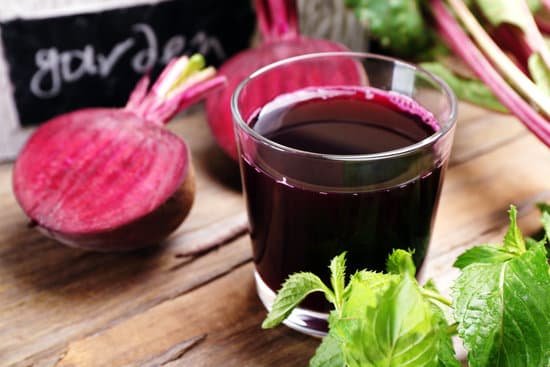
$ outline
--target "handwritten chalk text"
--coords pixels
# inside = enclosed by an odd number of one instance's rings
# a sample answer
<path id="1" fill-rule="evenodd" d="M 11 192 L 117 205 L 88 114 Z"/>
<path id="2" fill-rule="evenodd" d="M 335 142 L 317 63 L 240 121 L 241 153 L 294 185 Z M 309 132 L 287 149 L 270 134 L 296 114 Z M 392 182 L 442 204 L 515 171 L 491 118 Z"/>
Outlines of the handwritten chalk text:
<path id="1" fill-rule="evenodd" d="M 35 62 L 37 69 L 30 82 L 30 90 L 38 98 L 45 99 L 52 98 L 60 94 L 64 83 L 74 83 L 87 76 L 97 76 L 101 78 L 108 78 L 122 58 L 130 53 L 140 38 L 144 40 L 146 46 L 131 56 L 130 67 L 137 73 L 142 74 L 152 69 L 156 63 L 166 64 L 174 57 L 181 54 L 188 47 L 204 54 L 211 52 L 220 59 L 226 58 L 225 52 L 219 41 L 214 37 L 210 37 L 204 32 L 198 32 L 189 41 L 185 36 L 176 35 L 168 39 L 163 47 L 159 47 L 158 39 L 152 27 L 144 23 L 137 23 L 132 28 L 134 35 L 118 43 L 106 55 L 96 51 L 93 45 L 86 45 L 81 49 L 61 51 L 55 48 L 39 49 L 35 55 Z"/>

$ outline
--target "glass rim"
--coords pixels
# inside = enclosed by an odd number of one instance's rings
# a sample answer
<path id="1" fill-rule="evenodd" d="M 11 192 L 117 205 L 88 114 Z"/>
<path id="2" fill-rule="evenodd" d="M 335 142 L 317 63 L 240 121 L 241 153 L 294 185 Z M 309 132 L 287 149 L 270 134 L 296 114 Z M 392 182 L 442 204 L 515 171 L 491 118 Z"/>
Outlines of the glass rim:
<path id="1" fill-rule="evenodd" d="M 318 159 L 342 161 L 371 161 L 404 156 L 417 151 L 436 142 L 448 133 L 456 125 L 457 113 L 457 100 L 453 91 L 442 79 L 418 65 L 388 56 L 365 52 L 341 51 L 329 52 L 310 53 L 283 59 L 264 66 L 255 71 L 245 78 L 237 87 L 231 97 L 231 111 L 237 125 L 256 140 L 277 150 Z M 264 136 L 253 129 L 249 125 L 243 118 L 238 107 L 238 98 L 247 84 L 259 76 L 280 66 L 299 61 L 324 57 L 347 57 L 359 59 L 374 59 L 404 66 L 415 72 L 420 72 L 436 83 L 445 95 L 450 105 L 449 115 L 444 122 L 437 121 L 441 128 L 429 136 L 413 144 L 400 148 L 377 153 L 345 155 L 319 153 L 293 148 L 276 142 Z"/>

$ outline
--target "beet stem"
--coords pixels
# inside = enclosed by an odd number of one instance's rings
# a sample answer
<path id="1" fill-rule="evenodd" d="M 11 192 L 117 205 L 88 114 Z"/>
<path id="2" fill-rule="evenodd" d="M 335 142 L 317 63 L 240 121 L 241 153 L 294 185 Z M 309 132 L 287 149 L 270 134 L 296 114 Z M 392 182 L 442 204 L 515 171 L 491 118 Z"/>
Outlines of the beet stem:
<path id="1" fill-rule="evenodd" d="M 454 51 L 457 54 L 462 57 L 465 61 L 474 71 L 481 80 L 486 84 L 506 107 L 515 114 L 526 127 L 530 130 L 546 145 L 550 147 L 550 125 L 547 120 L 540 115 L 511 88 L 480 51 L 476 47 L 443 4 L 442 0 L 430 0 L 435 21 L 444 39 Z"/>
<path id="2" fill-rule="evenodd" d="M 299 33 L 298 21 L 297 0 L 255 0 L 255 4 L 260 32 L 262 36 L 264 43 L 285 39 L 289 39 L 298 37 Z"/>
<path id="3" fill-rule="evenodd" d="M 491 33 L 500 47 L 506 51 L 510 52 L 514 57 L 513 61 L 517 61 L 516 65 L 528 76 L 528 58 L 532 55 L 533 51 L 522 35 L 520 29 L 510 24 L 502 24 Z"/>
<path id="4" fill-rule="evenodd" d="M 469 10 L 462 0 L 447 0 L 472 37 L 476 41 L 480 48 L 486 52 L 487 56 L 510 81 L 523 96 L 531 100 L 544 112 L 546 116 L 550 116 L 550 97 L 541 91 L 510 59 L 498 46 L 484 30 L 474 16 Z M 445 23 L 436 16 L 436 20 L 440 25 Z M 452 23 L 456 23 L 453 17 L 450 15 Z M 463 34 L 461 27 L 457 25 Z M 475 50 L 478 51 L 476 47 L 472 45 Z M 480 52 L 480 56 L 486 59 Z M 470 39 L 466 36 L 466 37 L 471 44 Z"/>
<path id="5" fill-rule="evenodd" d="M 158 125 L 162 125 L 183 109 L 197 102 L 210 92 L 224 85 L 226 81 L 225 77 L 216 77 L 216 70 L 212 67 L 205 68 L 205 61 L 202 55 L 196 54 L 190 57 L 182 56 L 169 62 L 149 91 L 147 91 L 149 83 L 149 77 L 145 76 L 137 85 L 131 95 L 125 108 L 148 121 Z"/>
<path id="6" fill-rule="evenodd" d="M 539 16 L 537 16 L 535 17 L 536 23 L 539 29 L 543 34 L 550 35 L 550 21 L 546 20 Z"/>
<path id="7" fill-rule="evenodd" d="M 150 82 L 150 78 L 148 74 L 145 74 L 140 80 L 132 92 L 127 102 L 126 109 L 131 110 L 135 110 L 143 101 L 147 94 Z"/>
<path id="8" fill-rule="evenodd" d="M 521 7 L 523 11 L 520 15 L 519 13 L 518 16 L 523 18 L 527 25 L 527 28 L 524 33 L 522 32 L 524 38 L 526 42 L 531 48 L 533 52 L 539 53 L 547 67 L 550 69 L 550 50 L 536 24 L 536 22 L 528 6 L 526 1 L 521 1 Z"/>

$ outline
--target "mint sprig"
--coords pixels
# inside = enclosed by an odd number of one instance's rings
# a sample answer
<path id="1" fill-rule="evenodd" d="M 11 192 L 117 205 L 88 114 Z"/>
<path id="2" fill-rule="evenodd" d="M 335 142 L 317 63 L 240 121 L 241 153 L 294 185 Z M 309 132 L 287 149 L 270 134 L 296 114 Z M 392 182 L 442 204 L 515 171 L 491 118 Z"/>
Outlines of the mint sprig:
<path id="1" fill-rule="evenodd" d="M 273 327 L 282 322 L 308 293 L 319 291 L 335 306 L 329 317 L 329 331 L 310 362 L 311 367 L 460 367 L 450 337 L 457 332 L 468 351 L 469 367 L 550 367 L 550 269 L 545 248 L 546 238 L 550 237 L 550 205 L 539 204 L 547 237 L 540 241 L 524 238 L 517 224 L 517 210 L 512 206 L 509 212 L 510 224 L 502 245 L 485 244 L 468 250 L 458 257 L 454 265 L 462 271 L 454 285 L 452 302 L 440 294 L 431 280 L 422 287 L 415 278 L 416 270 L 410 252 L 395 250 L 387 260 L 388 273 L 378 273 L 365 270 L 355 272 L 346 284 L 345 253 L 335 257 L 330 264 L 332 290 L 313 274 L 303 273 L 292 275 L 281 289 L 263 327 Z M 447 320 L 444 310 L 451 310 L 456 322 Z"/>
<path id="2" fill-rule="evenodd" d="M 290 314 L 308 294 L 315 292 L 323 292 L 330 302 L 334 303 L 334 293 L 323 283 L 319 277 L 311 273 L 295 273 L 288 278 L 277 295 L 271 310 L 269 314 L 262 324 L 262 328 L 271 328 L 278 325 L 287 318 Z"/>
<path id="3" fill-rule="evenodd" d="M 517 212 L 513 206 L 509 211 L 510 217 L 510 225 L 502 247 L 483 246 L 483 251 L 501 251 L 497 256 L 481 257 L 478 262 L 472 257 L 470 263 L 462 269 L 462 273 L 454 285 L 453 298 L 454 315 L 459 324 L 458 332 L 466 347 L 470 352 L 468 358 L 470 367 L 499 366 L 527 366 L 548 367 L 550 363 L 550 278 L 544 243 L 532 243 L 528 251 L 516 220 Z M 475 248 L 466 253 L 479 252 L 479 248 Z"/>

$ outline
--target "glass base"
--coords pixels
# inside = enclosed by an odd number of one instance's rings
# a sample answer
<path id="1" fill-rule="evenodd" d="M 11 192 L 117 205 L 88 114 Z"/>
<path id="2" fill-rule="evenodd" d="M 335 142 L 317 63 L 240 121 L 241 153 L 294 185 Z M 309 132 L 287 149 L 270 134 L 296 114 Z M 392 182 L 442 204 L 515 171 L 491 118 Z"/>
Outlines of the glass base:
<path id="1" fill-rule="evenodd" d="M 305 309 L 297 307 L 283 323 L 292 329 L 311 336 L 322 338 L 327 334 L 328 328 L 328 314 Z M 272 305 L 275 298 L 276 294 L 273 290 L 269 288 L 258 273 L 254 271 L 255 282 L 258 295 L 261 301 L 267 310 L 271 310 Z"/>

